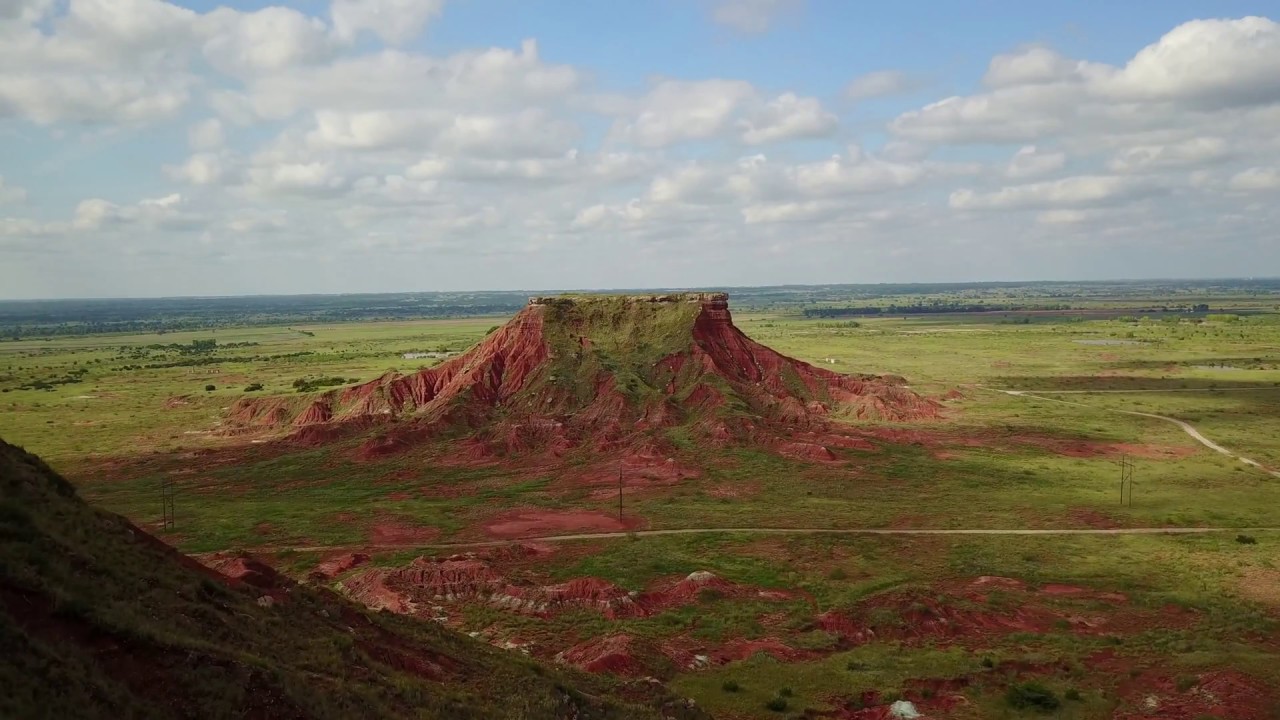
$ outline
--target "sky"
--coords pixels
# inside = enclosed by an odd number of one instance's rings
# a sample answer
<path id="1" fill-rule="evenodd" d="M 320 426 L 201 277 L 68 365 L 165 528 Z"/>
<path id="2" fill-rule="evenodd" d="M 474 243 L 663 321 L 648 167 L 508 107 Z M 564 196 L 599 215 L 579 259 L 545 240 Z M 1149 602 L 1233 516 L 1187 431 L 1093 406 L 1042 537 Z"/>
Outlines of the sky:
<path id="1" fill-rule="evenodd" d="M 1280 262 L 1280 0 L 1030 3 L 1023 0 L 616 0 L 277 0 L 0 0 L 0 299 L 853 283 L 1277 276 Z"/>

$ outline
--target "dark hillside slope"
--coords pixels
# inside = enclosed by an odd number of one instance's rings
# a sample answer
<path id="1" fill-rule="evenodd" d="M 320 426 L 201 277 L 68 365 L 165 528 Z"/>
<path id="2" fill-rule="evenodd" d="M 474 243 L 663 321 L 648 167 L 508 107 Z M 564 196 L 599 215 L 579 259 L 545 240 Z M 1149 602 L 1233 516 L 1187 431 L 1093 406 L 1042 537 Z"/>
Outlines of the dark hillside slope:
<path id="1" fill-rule="evenodd" d="M 702 714 L 645 683 L 643 690 L 544 666 L 515 654 L 492 648 L 436 625 L 389 614 L 371 614 L 327 592 L 293 584 L 264 566 L 236 581 L 201 566 L 115 515 L 92 508 L 77 497 L 75 489 L 34 455 L 0 441 L 0 718 L 566 718 L 695 718 Z"/>

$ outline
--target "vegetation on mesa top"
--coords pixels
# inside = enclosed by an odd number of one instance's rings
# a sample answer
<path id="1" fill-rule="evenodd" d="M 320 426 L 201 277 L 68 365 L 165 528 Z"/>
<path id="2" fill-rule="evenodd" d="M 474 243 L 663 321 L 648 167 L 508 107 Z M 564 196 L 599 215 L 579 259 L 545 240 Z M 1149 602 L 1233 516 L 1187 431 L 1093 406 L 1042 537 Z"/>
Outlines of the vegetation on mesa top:
<path id="1" fill-rule="evenodd" d="M 91 508 L 76 497 L 74 488 L 34 456 L 0 440 L 0 641 L 6 649 L 0 656 L 0 717 L 160 718 L 179 717 L 378 718 L 587 718 L 702 717 L 698 712 L 651 689 L 649 696 L 665 708 L 633 706 L 611 699 L 611 682 L 552 669 L 482 644 L 436 625 L 397 616 L 373 615 L 329 593 L 298 586 L 262 568 L 239 584 L 198 565 L 120 518 Z"/>

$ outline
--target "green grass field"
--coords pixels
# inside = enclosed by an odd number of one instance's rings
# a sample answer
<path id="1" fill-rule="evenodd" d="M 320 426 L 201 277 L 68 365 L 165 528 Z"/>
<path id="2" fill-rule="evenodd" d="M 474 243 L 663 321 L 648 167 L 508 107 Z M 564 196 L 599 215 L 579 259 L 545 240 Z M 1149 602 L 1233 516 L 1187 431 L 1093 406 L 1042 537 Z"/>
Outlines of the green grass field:
<path id="1" fill-rule="evenodd" d="M 714 527 L 1021 528 L 1186 526 L 1280 528 L 1280 462 L 1280 313 L 1168 319 L 941 316 L 822 319 L 772 312 L 739 314 L 734 320 L 749 336 L 786 354 L 838 371 L 902 374 L 915 391 L 938 398 L 955 389 L 941 421 L 899 425 L 854 423 L 878 448 L 873 451 L 834 448 L 836 462 L 801 463 L 758 448 L 711 451 L 672 437 L 683 465 L 699 468 L 696 478 L 626 493 L 624 511 L 648 528 Z M 681 636 L 712 645 L 732 639 L 779 639 L 801 655 L 787 663 L 763 654 L 701 670 L 666 666 L 672 686 L 721 717 L 780 717 L 806 709 L 849 708 L 864 693 L 926 701 L 917 679 L 963 679 L 969 704 L 948 717 L 1035 717 L 1004 697 L 1008 687 L 1041 677 L 1058 698 L 1080 695 L 1054 711 L 1059 718 L 1106 718 L 1136 702 L 1116 672 L 1153 687 L 1165 669 L 1175 685 L 1226 667 L 1279 686 L 1274 641 L 1280 601 L 1280 532 L 1251 531 L 1256 544 L 1237 543 L 1234 533 L 1197 536 L 1031 537 L 838 537 L 677 536 L 594 542 L 554 553 L 525 570 L 548 581 L 593 575 L 637 591 L 660 579 L 706 569 L 736 583 L 803 593 L 809 599 L 774 603 L 715 598 L 650 617 L 611 621 L 585 611 L 540 620 L 476 605 L 455 619 L 466 630 L 540 642 L 550 658 L 558 641 L 624 633 L 658 642 Z M 44 456 L 94 503 L 154 528 L 161 511 L 160 486 L 172 482 L 177 495 L 177 526 L 158 533 L 188 553 L 257 548 L 301 576 L 326 554 L 288 551 L 289 547 L 369 545 L 380 526 L 416 529 L 434 541 L 479 539 L 485 520 L 517 508 L 617 511 L 609 477 L 583 478 L 566 469 L 456 463 L 434 446 L 379 461 L 356 460 L 358 437 L 293 452 L 217 432 L 223 411 L 256 382 L 262 395 L 292 395 L 295 381 L 338 377 L 348 383 L 439 361 L 403 354 L 462 352 L 504 318 L 221 328 L 216 332 L 74 336 L 0 343 L 0 436 Z M 1094 636 L 1063 627 L 1048 632 L 988 634 L 962 641 L 893 639 L 840 649 L 812 625 L 815 612 L 851 607 L 887 592 L 917 591 L 950 607 L 943 585 L 987 574 L 1126 593 L 1132 626 Z M 1209 450 L 1171 423 L 1115 411 L 1154 413 L 1189 422 L 1212 440 L 1267 467 L 1260 469 Z M 1132 504 L 1120 504 L 1120 456 L 1135 463 Z M 375 555 L 375 565 L 399 565 L 421 553 L 410 547 Z M 1088 615 L 1100 608 L 1054 600 L 1053 611 Z M 1189 620 L 1172 626 L 1154 620 L 1169 608 L 1186 610 Z M 1092 666 L 1103 651 L 1121 658 L 1106 670 Z M 180 347 L 209 339 L 218 347 L 199 351 Z"/>

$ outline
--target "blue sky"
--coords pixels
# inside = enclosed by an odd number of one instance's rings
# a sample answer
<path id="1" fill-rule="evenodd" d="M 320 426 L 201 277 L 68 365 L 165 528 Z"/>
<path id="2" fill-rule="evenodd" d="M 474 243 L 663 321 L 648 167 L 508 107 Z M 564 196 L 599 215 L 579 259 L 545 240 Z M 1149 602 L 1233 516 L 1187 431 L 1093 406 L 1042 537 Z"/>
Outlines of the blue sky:
<path id="1" fill-rule="evenodd" d="M 820 0 L 661 0 L 609 3 L 460 0 L 303 0 L 291 3 L 136 0 L 9 0 L 0 6 L 0 297 L 103 296 L 865 282 L 1275 275 L 1280 267 L 1280 28 L 1276 3 L 1214 2 L 1109 3 L 937 2 L 855 3 Z"/>

